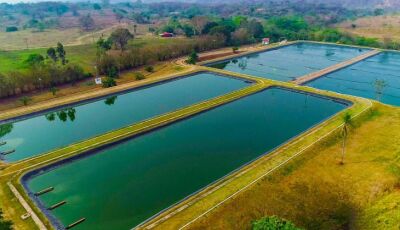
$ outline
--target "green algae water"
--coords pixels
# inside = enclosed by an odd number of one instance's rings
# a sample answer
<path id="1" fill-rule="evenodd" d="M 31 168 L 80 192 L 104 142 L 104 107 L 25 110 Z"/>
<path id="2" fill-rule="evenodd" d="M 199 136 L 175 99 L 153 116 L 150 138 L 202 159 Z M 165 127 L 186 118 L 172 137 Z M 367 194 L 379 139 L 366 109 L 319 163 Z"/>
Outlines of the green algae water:
<path id="1" fill-rule="evenodd" d="M 128 229 L 134 227 L 161 211 L 245 164 L 268 152 L 292 138 L 347 107 L 347 105 L 324 98 L 279 88 L 271 88 L 170 125 L 99 151 L 93 154 L 47 170 L 40 170 L 37 175 L 30 175 L 24 179 L 24 186 L 33 193 L 53 185 L 53 191 L 39 197 L 38 204 L 45 208 L 64 199 L 68 204 L 47 213 L 53 221 L 65 226 L 83 217 L 87 219 L 75 229 Z"/>
<path id="2" fill-rule="evenodd" d="M 11 162 L 30 157 L 58 148 L 113 130 L 171 111 L 243 88 L 249 84 L 242 80 L 229 77 L 225 77 L 207 72 L 206 72 L 145 87 L 119 95 L 106 98 L 77 106 L 65 107 L 49 113 L 18 120 L 14 122 L 0 123 L 0 142 L 6 142 L 5 145 L 0 146 L 0 152 L 12 150 L 16 150 L 14 153 L 4 156 L 4 160 Z"/>
<path id="3" fill-rule="evenodd" d="M 379 100 L 384 103 L 393 105 L 400 106 L 400 53 L 394 52 L 384 52 L 348 67 L 322 77 L 308 83 L 306 84 L 309 86 L 321 89 L 335 91 L 341 93 Z M 383 84 L 378 85 L 379 80 Z"/>
<path id="4" fill-rule="evenodd" d="M 289 81 L 301 76 L 320 70 L 360 55 L 370 50 L 367 49 L 362 49 L 344 46 L 330 45 L 311 43 L 299 43 L 268 51 L 248 55 L 230 60 L 209 64 L 208 66 L 225 70 L 281 81 Z"/>

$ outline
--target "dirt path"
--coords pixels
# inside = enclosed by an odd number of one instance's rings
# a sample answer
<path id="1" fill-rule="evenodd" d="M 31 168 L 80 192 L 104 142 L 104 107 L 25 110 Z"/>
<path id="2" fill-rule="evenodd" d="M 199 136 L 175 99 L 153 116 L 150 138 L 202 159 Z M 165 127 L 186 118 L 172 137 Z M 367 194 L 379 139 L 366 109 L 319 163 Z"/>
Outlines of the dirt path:
<path id="1" fill-rule="evenodd" d="M 12 192 L 21 204 L 25 209 L 40 230 L 47 230 L 47 229 L 43 223 L 25 200 L 18 191 L 11 183 L 12 182 L 8 182 L 7 184 Z"/>
<path id="2" fill-rule="evenodd" d="M 349 66 L 361 61 L 378 54 L 382 51 L 379 50 L 373 50 L 369 52 L 354 58 L 347 61 L 343 62 L 337 64 L 313 73 L 305 75 L 294 80 L 292 82 L 300 85 L 314 80 L 327 74 L 331 73 Z"/>

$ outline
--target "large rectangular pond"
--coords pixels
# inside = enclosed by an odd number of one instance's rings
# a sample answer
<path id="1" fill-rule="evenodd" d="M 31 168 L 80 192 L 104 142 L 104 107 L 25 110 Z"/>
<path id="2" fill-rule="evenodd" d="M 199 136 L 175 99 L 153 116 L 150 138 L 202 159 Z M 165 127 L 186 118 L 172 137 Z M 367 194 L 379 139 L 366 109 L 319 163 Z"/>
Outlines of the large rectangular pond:
<path id="1" fill-rule="evenodd" d="M 15 152 L 1 157 L 10 162 L 15 161 L 40 154 L 61 147 L 113 130 L 174 110 L 242 88 L 248 85 L 245 81 L 225 76 L 225 77 L 206 72 L 172 80 L 140 88 L 136 90 L 78 105 L 74 105 L 34 116 L 28 116 L 16 121 L 5 123 L 0 123 L 0 143 L 7 142 L 0 147 L 0 152 L 15 150 Z"/>
<path id="2" fill-rule="evenodd" d="M 400 106 L 400 53 L 394 52 L 384 52 L 348 67 L 324 76 L 306 84 L 309 86 L 326 90 L 329 90 L 352 95 L 379 100 L 385 103 L 393 105 Z"/>
<path id="3" fill-rule="evenodd" d="M 299 43 L 271 50 L 253 54 L 225 61 L 209 64 L 207 66 L 250 75 L 281 81 L 290 81 L 307 74 L 312 73 L 360 55 L 370 50 L 367 49 L 362 49 L 344 46 L 319 44 L 317 43 Z"/>
<path id="4" fill-rule="evenodd" d="M 75 229 L 107 229 L 128 229 L 137 225 L 161 211 L 236 169 L 270 151 L 313 126 L 344 109 L 347 105 L 330 99 L 279 88 L 271 88 L 222 106 L 129 140 L 92 153 L 88 153 L 86 157 L 75 159 L 60 165 L 30 173 L 23 178 L 23 184 L 31 193 L 53 186 L 54 190 L 34 200 L 43 208 L 64 200 L 66 204 L 52 211 L 45 211 L 53 221 L 63 225 L 67 225 L 83 217 L 87 219 Z"/>

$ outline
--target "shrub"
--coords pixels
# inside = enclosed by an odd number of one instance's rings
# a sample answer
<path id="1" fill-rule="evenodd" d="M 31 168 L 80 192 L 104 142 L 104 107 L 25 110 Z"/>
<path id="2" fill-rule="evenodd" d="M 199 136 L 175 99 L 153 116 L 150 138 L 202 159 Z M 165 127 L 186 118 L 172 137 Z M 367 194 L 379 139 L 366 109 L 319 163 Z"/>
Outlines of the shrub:
<path id="1" fill-rule="evenodd" d="M 24 96 L 20 98 L 19 101 L 25 106 L 29 105 L 27 104 L 33 99 L 27 96 Z"/>
<path id="2" fill-rule="evenodd" d="M 232 47 L 233 54 L 234 53 L 236 53 L 239 49 L 239 47 L 235 46 L 236 47 Z"/>
<path id="3" fill-rule="evenodd" d="M 271 216 L 269 217 L 265 217 L 259 220 L 253 222 L 252 227 L 253 230 L 301 230 L 301 229 L 297 227 L 292 223 L 291 222 L 284 219 L 280 219 L 279 217 L 275 216 Z"/>
<path id="4" fill-rule="evenodd" d="M 18 28 L 15 26 L 8 26 L 10 27 L 6 27 L 6 32 L 14 32 L 18 31 Z"/>
<path id="5" fill-rule="evenodd" d="M 142 73 L 138 72 L 136 72 L 135 75 L 135 79 L 137 80 L 141 80 L 145 79 L 145 77 Z"/>
<path id="6" fill-rule="evenodd" d="M 150 73 L 154 72 L 154 67 L 152 66 L 146 66 L 145 68 L 145 72 L 146 71 Z"/>

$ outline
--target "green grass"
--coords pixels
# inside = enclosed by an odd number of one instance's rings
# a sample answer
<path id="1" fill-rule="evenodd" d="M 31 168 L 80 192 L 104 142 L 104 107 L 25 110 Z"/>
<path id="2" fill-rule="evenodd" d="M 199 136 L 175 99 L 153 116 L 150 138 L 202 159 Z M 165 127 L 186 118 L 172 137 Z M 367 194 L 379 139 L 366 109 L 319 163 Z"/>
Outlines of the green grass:
<path id="1" fill-rule="evenodd" d="M 48 49 L 42 48 L 37 49 L 20 50 L 12 51 L 0 51 L 0 73 L 4 73 L 9 72 L 15 70 L 23 70 L 27 68 L 27 66 L 24 62 L 30 54 L 36 53 L 41 55 L 46 56 L 46 50 Z M 80 64 L 86 71 L 93 71 L 94 63 L 95 65 L 95 60 L 96 50 L 94 45 L 80 45 L 76 46 L 66 46 L 65 49 L 67 53 L 67 59 L 72 63 Z"/>
<path id="2" fill-rule="evenodd" d="M 15 70 L 24 70 L 27 66 L 24 62 L 30 54 L 36 53 L 41 55 L 46 56 L 46 48 L 39 48 L 37 49 L 20 50 L 8 51 L 0 51 L 0 73 L 3 73 Z M 84 44 L 86 45 L 66 46 L 65 47 L 67 54 L 67 59 L 72 63 L 78 64 L 82 66 L 86 71 L 94 72 L 94 68 L 96 56 L 96 48 L 94 44 Z M 133 47 L 144 47 L 154 45 L 163 45 L 178 44 L 182 42 L 189 40 L 185 38 L 174 38 L 170 39 L 160 38 L 148 36 L 149 37 L 142 37 L 134 39 L 130 44 Z"/>

